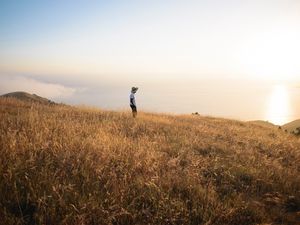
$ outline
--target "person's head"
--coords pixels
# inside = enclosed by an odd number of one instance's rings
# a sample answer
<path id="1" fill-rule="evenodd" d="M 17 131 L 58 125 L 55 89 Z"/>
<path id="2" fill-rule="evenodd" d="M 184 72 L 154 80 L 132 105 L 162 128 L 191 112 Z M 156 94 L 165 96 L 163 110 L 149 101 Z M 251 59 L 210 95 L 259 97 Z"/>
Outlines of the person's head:
<path id="1" fill-rule="evenodd" d="M 136 93 L 136 92 L 138 89 L 138 87 L 132 87 L 131 91 L 132 93 Z"/>

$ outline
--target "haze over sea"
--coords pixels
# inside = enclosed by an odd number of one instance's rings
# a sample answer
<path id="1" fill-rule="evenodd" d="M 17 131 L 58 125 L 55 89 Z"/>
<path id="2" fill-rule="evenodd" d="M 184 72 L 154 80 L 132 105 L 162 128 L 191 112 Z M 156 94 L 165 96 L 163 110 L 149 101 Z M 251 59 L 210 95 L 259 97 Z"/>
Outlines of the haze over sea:
<path id="1" fill-rule="evenodd" d="M 231 80 L 217 82 L 214 80 L 201 80 L 196 82 L 175 82 L 169 81 L 146 84 L 141 84 L 140 89 L 136 95 L 138 107 L 142 110 L 156 112 L 179 113 L 190 114 L 194 112 L 205 115 L 245 120 L 264 120 L 279 125 L 295 120 L 300 118 L 300 88 L 293 84 L 277 83 L 268 83 L 249 81 Z M 130 86 L 119 87 L 108 87 L 102 90 L 94 90 L 94 93 L 86 93 L 69 100 L 75 104 L 87 104 L 86 99 L 90 99 L 89 104 L 101 107 L 115 109 L 128 109 L 128 98 Z"/>
<path id="2" fill-rule="evenodd" d="M 40 95 L 51 99 L 58 102 L 63 102 L 68 104 L 96 106 L 104 109 L 121 110 L 129 110 L 129 94 L 131 86 L 137 86 L 140 88 L 136 95 L 137 102 L 139 110 L 155 112 L 182 114 L 189 114 L 197 112 L 203 115 L 213 116 L 243 120 L 262 120 L 271 122 L 275 124 L 280 125 L 300 118 L 300 87 L 293 83 L 229 79 L 202 79 L 195 80 L 157 79 L 156 82 L 151 81 L 145 82 L 139 81 L 131 83 L 114 81 L 114 83 L 98 82 L 74 81 L 65 85 L 58 84 L 52 79 L 46 79 L 43 81 L 21 76 L 2 76 L 2 82 L 0 85 L 0 95 L 12 91 L 21 90 Z"/>

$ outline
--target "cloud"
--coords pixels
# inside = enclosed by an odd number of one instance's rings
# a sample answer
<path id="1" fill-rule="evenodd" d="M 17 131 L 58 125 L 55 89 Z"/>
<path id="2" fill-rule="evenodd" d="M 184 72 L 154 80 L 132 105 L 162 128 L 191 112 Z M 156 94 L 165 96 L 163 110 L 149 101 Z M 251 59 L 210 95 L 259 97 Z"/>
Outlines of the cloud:
<path id="1" fill-rule="evenodd" d="M 16 91 L 24 91 L 29 93 L 33 93 L 50 99 L 64 99 L 69 98 L 73 95 L 75 94 L 76 90 L 75 88 L 66 86 L 61 84 L 54 83 L 50 83 L 31 78 L 29 78 L 25 76 L 16 76 L 0 75 L 0 94 L 3 94 Z"/>

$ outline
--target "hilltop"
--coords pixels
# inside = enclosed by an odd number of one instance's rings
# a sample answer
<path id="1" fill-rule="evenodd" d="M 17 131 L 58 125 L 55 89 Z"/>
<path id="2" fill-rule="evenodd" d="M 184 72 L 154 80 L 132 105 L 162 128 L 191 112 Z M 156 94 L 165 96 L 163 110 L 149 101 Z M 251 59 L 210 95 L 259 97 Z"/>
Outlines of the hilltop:
<path id="1" fill-rule="evenodd" d="M 19 99 L 20 100 L 34 103 L 47 104 L 55 104 L 54 102 L 46 98 L 44 98 L 35 94 L 30 94 L 26 92 L 23 92 L 19 91 L 17 92 L 13 92 L 5 94 L 1 96 L 0 97 L 13 98 Z"/>
<path id="2" fill-rule="evenodd" d="M 164 114 L 155 114 L 140 112 L 137 118 L 133 119 L 130 112 L 117 112 L 58 105 L 32 104 L 17 99 L 7 98 L 0 98 L 0 215 L 2 224 L 110 224 L 114 225 L 149 224 L 174 224 L 237 225 L 272 224 L 299 224 L 300 204 L 300 139 L 275 127 L 263 126 L 251 123 L 210 117 L 187 115 L 175 116 Z"/>

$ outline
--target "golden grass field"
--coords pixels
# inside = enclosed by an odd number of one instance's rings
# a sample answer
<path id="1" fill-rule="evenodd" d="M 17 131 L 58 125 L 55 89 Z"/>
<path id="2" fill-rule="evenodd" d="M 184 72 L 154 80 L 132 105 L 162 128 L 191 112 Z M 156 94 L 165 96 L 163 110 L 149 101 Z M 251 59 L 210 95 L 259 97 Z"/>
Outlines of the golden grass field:
<path id="1" fill-rule="evenodd" d="M 133 119 L 130 112 L 117 112 L 59 105 L 32 104 L 9 98 L 0 98 L 0 191 L 0 224 L 68 224 L 72 225 L 87 224 L 131 225 L 164 224 L 248 225 L 253 224 L 300 224 L 300 139 L 276 128 L 259 125 L 252 123 L 217 118 L 187 115 L 178 116 L 162 114 L 139 113 L 137 118 Z"/>

